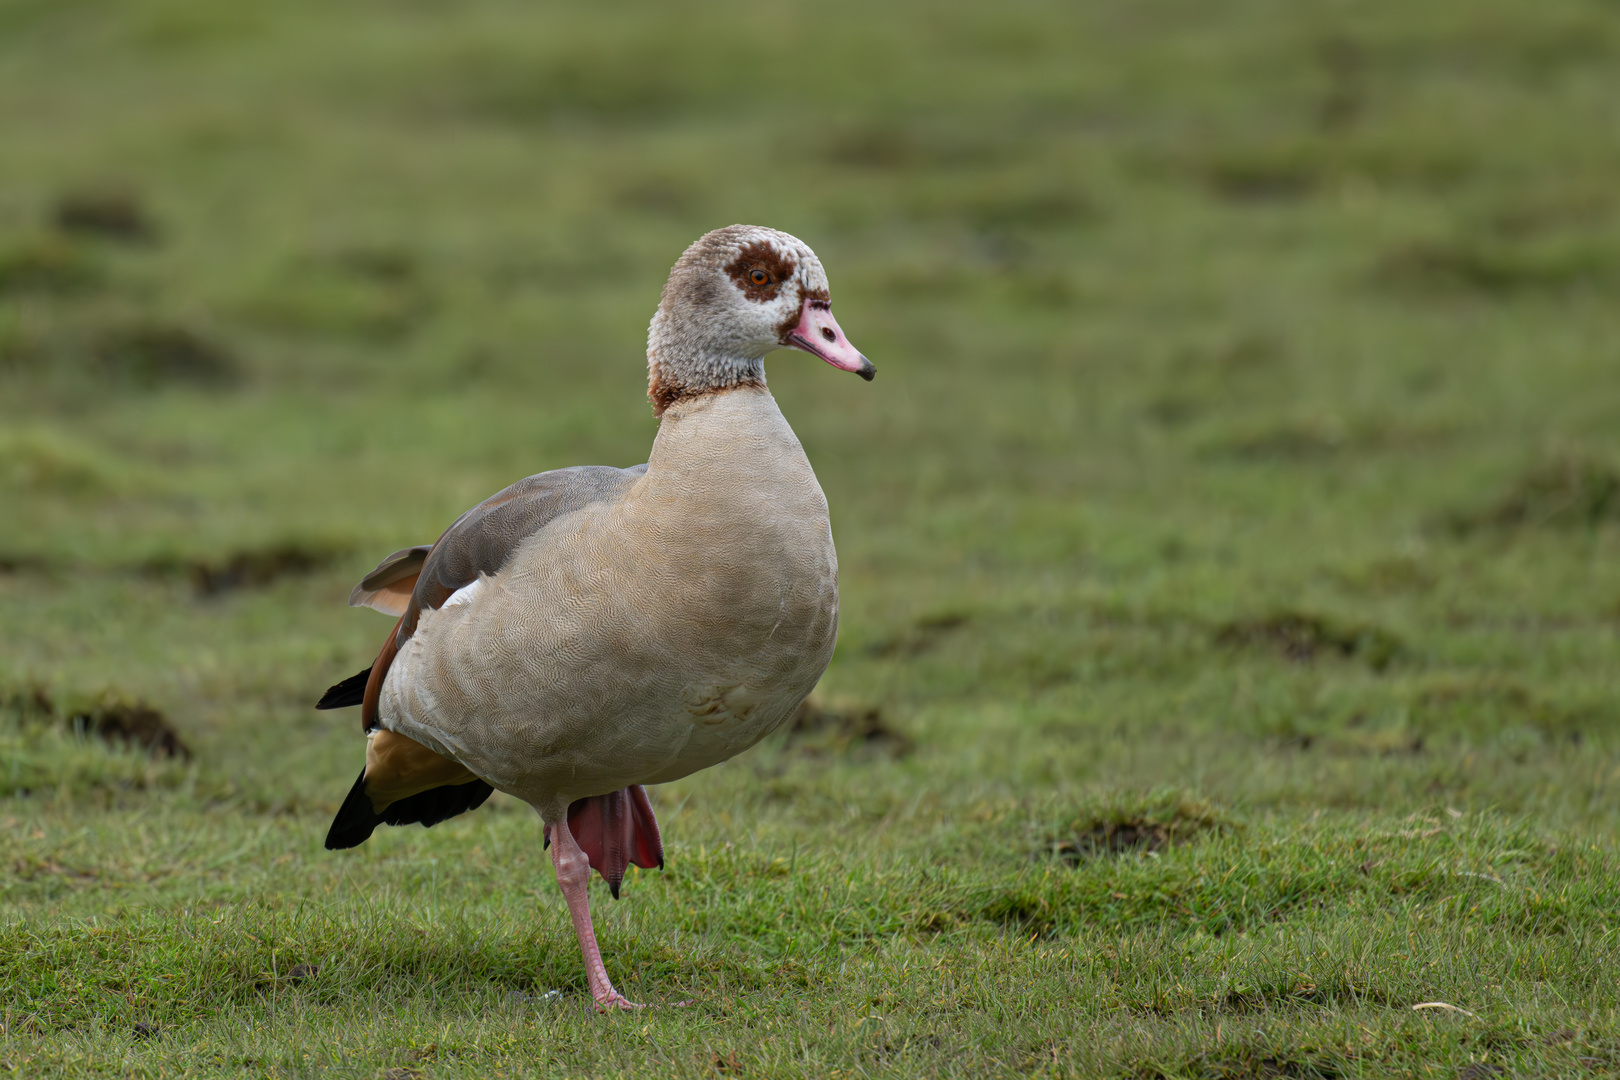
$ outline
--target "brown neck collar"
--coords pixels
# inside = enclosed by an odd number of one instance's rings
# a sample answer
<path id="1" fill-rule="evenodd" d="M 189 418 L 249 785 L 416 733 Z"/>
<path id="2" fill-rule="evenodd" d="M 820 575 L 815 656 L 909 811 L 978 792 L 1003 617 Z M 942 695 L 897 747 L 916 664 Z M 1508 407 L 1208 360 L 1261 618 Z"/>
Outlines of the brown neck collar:
<path id="1" fill-rule="evenodd" d="M 662 418 L 667 409 L 679 402 L 741 388 L 763 388 L 766 386 L 762 370 L 752 369 L 737 373 L 723 383 L 713 384 L 706 382 L 694 385 L 681 381 L 657 361 L 649 365 L 649 383 L 648 394 L 655 416 Z"/>

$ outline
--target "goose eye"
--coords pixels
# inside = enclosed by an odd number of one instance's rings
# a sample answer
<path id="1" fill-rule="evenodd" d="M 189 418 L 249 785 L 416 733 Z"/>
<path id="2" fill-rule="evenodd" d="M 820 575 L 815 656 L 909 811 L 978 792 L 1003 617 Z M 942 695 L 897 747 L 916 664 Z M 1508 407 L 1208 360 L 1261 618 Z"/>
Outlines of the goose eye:
<path id="1" fill-rule="evenodd" d="M 759 268 L 754 268 L 749 275 L 750 281 L 757 286 L 764 286 L 770 282 L 770 277 L 767 272 Z"/>

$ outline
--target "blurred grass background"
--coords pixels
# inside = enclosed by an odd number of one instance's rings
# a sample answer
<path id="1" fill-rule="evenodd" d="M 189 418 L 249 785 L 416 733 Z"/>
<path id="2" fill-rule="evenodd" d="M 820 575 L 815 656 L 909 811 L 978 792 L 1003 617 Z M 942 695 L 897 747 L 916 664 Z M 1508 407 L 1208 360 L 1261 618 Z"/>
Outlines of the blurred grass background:
<path id="1" fill-rule="evenodd" d="M 1620 549 L 1620 141 L 1620 11 L 1605 1 L 1282 4 L 1273 0 L 788 6 L 373 3 L 0 2 L 0 774 L 1 1070 L 120 1074 L 569 1074 L 644 1065 L 679 1074 L 1423 1075 L 1474 1068 L 1601 1074 L 1620 1062 L 1612 963 Z M 609 968 L 633 996 L 698 1004 L 621 1022 L 578 1015 L 582 976 L 531 816 L 503 803 L 434 830 L 385 830 L 354 856 L 322 853 L 318 842 L 362 755 L 354 717 L 310 710 L 320 690 L 368 661 L 387 625 L 343 605 L 352 582 L 391 549 L 429 541 L 465 507 L 522 475 L 572 464 L 642 462 L 656 426 L 644 399 L 645 328 L 670 263 L 702 231 L 741 220 L 789 230 L 827 265 L 841 323 L 881 370 L 870 387 L 790 353 L 769 362 L 770 381 L 830 497 L 845 602 L 839 651 L 802 732 L 657 793 L 672 869 L 638 877 L 602 916 Z M 149 708 L 195 753 L 165 760 L 94 738 Z M 1456 873 L 1502 883 L 1489 902 L 1460 901 Z M 1406 1006 L 1444 996 L 1476 1015 L 1413 1014 Z M 283 986 L 288 955 L 321 975 Z"/>

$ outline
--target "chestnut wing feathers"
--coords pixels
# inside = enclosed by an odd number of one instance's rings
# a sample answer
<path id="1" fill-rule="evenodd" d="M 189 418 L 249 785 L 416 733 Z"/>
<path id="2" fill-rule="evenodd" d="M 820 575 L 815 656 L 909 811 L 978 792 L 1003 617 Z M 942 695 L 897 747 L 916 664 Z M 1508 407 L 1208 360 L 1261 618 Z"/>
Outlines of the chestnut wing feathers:
<path id="1" fill-rule="evenodd" d="M 351 607 L 366 606 L 397 617 L 402 615 L 414 590 L 421 568 L 432 548 L 428 544 L 396 551 L 385 559 L 352 590 L 349 601 Z"/>

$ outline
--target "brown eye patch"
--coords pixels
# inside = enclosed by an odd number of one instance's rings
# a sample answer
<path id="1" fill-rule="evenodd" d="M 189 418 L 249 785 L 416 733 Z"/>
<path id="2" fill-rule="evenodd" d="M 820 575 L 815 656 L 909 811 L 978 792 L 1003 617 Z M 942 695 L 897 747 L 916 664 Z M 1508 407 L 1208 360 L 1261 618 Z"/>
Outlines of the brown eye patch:
<path id="1" fill-rule="evenodd" d="M 725 267 L 726 272 L 749 300 L 764 303 L 775 299 L 784 283 L 791 279 L 797 267 L 793 260 L 780 252 L 770 243 L 763 241 L 753 241 L 742 246 L 734 260 Z"/>

